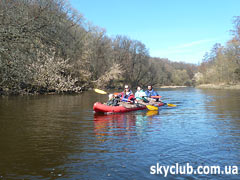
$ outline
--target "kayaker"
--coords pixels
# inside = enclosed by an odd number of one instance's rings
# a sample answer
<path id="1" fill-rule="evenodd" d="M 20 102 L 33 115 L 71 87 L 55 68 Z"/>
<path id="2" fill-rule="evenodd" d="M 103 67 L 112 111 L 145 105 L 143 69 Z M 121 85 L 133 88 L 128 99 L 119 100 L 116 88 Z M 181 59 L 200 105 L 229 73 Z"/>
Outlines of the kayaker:
<path id="1" fill-rule="evenodd" d="M 149 85 L 147 91 L 146 89 L 145 93 L 148 98 L 152 98 L 152 96 L 159 96 L 157 92 L 154 91 L 152 85 Z M 159 98 L 153 98 L 157 101 L 159 101 Z"/>
<path id="2" fill-rule="evenodd" d="M 137 102 L 141 102 L 142 101 L 147 103 L 149 101 L 145 98 L 146 96 L 146 94 L 140 86 L 139 87 L 138 85 L 137 90 L 135 94 L 135 97 Z"/>
<path id="3" fill-rule="evenodd" d="M 124 87 L 124 91 L 119 94 L 118 93 L 118 97 L 120 97 L 120 100 L 124 102 L 134 102 L 134 100 L 135 98 L 133 93 L 130 89 L 128 85 L 125 85 Z"/>
<path id="4" fill-rule="evenodd" d="M 107 105 L 110 106 L 118 106 L 119 104 L 118 105 L 119 99 L 115 98 L 116 97 L 112 94 L 109 94 L 109 100 L 107 101 Z"/>

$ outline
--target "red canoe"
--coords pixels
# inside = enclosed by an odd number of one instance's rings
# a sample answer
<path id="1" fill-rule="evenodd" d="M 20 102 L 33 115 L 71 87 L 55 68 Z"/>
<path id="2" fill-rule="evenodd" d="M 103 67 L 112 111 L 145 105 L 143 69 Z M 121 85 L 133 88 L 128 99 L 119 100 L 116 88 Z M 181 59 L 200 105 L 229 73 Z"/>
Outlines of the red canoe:
<path id="1" fill-rule="evenodd" d="M 103 104 L 99 102 L 97 102 L 93 105 L 93 109 L 95 112 L 106 113 L 121 113 L 133 111 L 142 110 L 148 108 L 144 105 L 139 106 L 133 105 L 131 106 L 133 107 L 126 107 L 119 105 L 121 106 L 110 106 Z M 159 103 L 156 105 L 161 106 L 165 105 L 163 104 L 165 103 Z"/>

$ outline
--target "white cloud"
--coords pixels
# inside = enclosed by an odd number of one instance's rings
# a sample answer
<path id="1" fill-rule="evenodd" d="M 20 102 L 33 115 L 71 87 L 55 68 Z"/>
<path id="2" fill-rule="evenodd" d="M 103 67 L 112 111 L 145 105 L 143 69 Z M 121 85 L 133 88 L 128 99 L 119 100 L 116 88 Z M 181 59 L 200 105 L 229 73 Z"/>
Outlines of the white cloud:
<path id="1" fill-rule="evenodd" d="M 150 51 L 151 56 L 165 58 L 176 61 L 181 61 L 194 63 L 198 63 L 202 58 L 205 53 L 205 52 L 209 51 L 209 50 L 214 43 L 218 39 L 205 39 L 201 40 L 195 41 L 192 42 L 180 44 L 176 46 L 169 47 L 164 49 L 158 49 Z"/>
<path id="2" fill-rule="evenodd" d="M 194 46 L 199 45 L 206 43 L 212 42 L 216 40 L 217 39 L 204 39 L 206 40 L 202 40 L 194 41 L 189 43 L 181 44 L 175 47 L 176 48 L 186 48 Z"/>

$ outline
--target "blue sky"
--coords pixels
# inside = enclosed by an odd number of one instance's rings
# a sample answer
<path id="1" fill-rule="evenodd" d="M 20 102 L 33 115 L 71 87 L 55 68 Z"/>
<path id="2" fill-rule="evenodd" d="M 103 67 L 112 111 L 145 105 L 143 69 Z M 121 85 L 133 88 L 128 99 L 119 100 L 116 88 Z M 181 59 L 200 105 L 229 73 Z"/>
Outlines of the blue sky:
<path id="1" fill-rule="evenodd" d="M 181 61 L 189 63 L 200 63 L 205 52 L 209 51 L 215 43 L 220 43 L 223 45 L 232 37 L 230 31 L 233 27 L 233 16 L 240 16 L 240 0 L 121 0 L 117 1 L 111 0 L 69 0 L 71 6 L 80 12 L 89 21 L 96 25 L 106 29 L 107 33 L 110 37 L 117 35 L 125 35 L 132 39 L 138 40 L 145 44 L 148 49 L 151 56 L 156 57 L 167 58 L 173 61 Z"/>

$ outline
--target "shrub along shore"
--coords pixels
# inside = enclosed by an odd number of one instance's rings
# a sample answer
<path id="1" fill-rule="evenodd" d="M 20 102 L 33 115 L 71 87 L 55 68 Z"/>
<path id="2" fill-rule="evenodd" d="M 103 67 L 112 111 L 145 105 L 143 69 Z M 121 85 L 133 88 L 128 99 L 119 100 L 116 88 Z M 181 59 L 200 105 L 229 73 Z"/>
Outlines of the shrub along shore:
<path id="1" fill-rule="evenodd" d="M 139 85 L 145 87 L 150 84 L 156 87 L 167 86 L 193 86 L 201 84 L 213 83 L 231 83 L 235 84 L 240 82 L 240 50 L 239 46 L 240 28 L 240 18 L 236 17 L 234 22 L 235 28 L 233 32 L 234 36 L 225 47 L 218 44 L 214 46 L 210 53 L 206 54 L 202 63 L 197 65 L 180 62 L 173 62 L 163 58 L 151 57 L 146 46 L 141 42 L 122 35 L 118 35 L 111 37 L 108 36 L 106 30 L 90 23 L 78 12 L 71 7 L 65 0 L 20 0 L 16 1 L 2 0 L 0 4 L 0 95 L 37 94 L 74 93 L 80 93 L 88 89 L 97 88 L 101 89 L 122 88 L 124 84 L 128 84 L 133 88 Z"/>
<path id="2" fill-rule="evenodd" d="M 191 85 L 193 76 L 197 69 L 196 65 L 183 63 L 172 62 L 167 59 L 155 58 L 149 56 L 148 50 L 142 42 L 120 35 L 113 37 L 109 37 L 104 29 L 93 25 L 86 20 L 80 13 L 75 10 L 64 0 L 26 0 L 12 1 L 5 0 L 0 2 L 0 94 L 33 94 L 56 93 L 78 93 L 91 88 L 98 87 L 102 89 L 111 88 L 122 88 L 124 84 L 128 84 L 135 88 L 137 85 L 146 86 L 149 84 L 156 85 Z"/>

